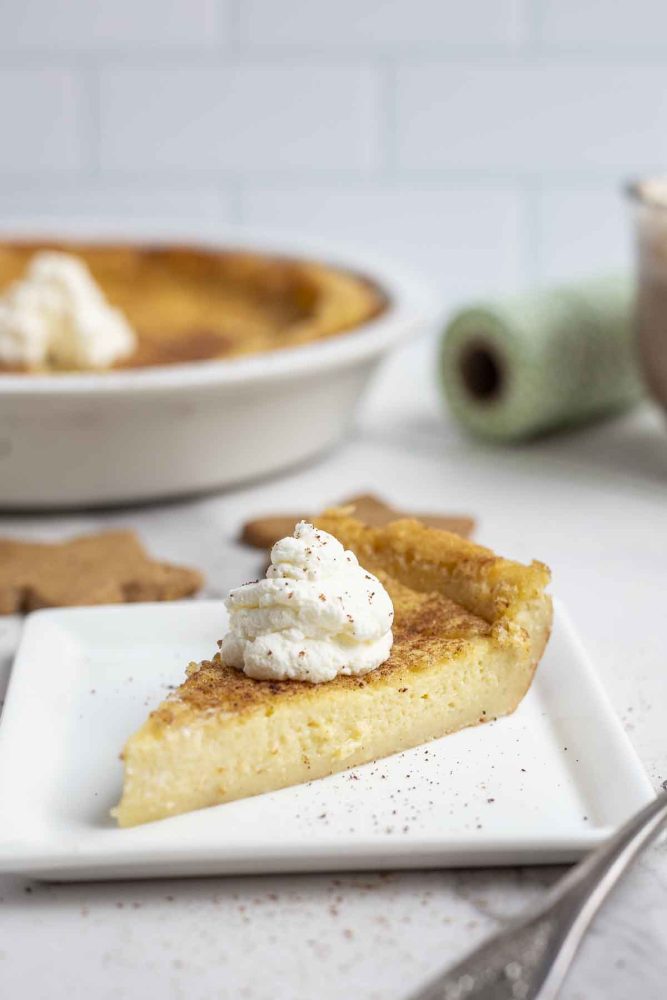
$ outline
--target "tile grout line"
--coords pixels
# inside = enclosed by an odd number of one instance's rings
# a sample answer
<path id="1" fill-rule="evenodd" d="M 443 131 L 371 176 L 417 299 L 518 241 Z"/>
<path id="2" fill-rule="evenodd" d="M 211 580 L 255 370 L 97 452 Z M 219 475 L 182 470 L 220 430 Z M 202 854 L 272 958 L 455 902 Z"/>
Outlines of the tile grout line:
<path id="1" fill-rule="evenodd" d="M 528 55 L 539 58 L 545 55 L 543 40 L 543 17 L 542 0 L 524 0 L 520 7 L 521 13 L 521 21 L 523 40 L 523 51 Z"/>
<path id="2" fill-rule="evenodd" d="M 242 40 L 242 19 L 241 6 L 242 0 L 217 0 L 218 4 L 218 13 L 219 19 L 227 30 L 226 52 L 236 58 L 241 58 L 241 53 L 244 47 Z"/>
<path id="3" fill-rule="evenodd" d="M 372 190 L 379 185 L 382 189 L 397 193 L 456 191 L 511 190 L 530 185 L 537 175 L 535 170 L 524 171 L 512 170 L 495 171 L 487 168 L 435 168 L 429 169 L 401 168 L 394 173 L 367 172 L 362 174 L 357 168 L 290 167 L 274 170 L 259 168 L 243 170 L 242 183 L 250 186 L 270 186 L 289 191 L 299 190 L 303 186 L 323 190 L 338 189 L 342 183 L 352 192 L 361 193 Z M 208 185 L 220 182 L 226 185 L 242 180 L 237 167 L 157 168 L 153 170 L 138 167 L 134 169 L 102 168 L 94 174 L 95 180 L 131 190 L 153 187 L 156 183 L 177 188 L 188 188 L 193 184 Z M 632 172 L 650 172 L 659 170 L 659 164 L 640 163 L 639 165 L 597 170 L 562 169 L 551 172 L 539 170 L 540 186 L 564 190 L 598 190 L 601 184 L 619 184 Z M 59 190 L 70 190 L 76 183 L 79 176 L 77 170 L 44 168 L 33 170 L 0 168 L 0 177 L 5 191 L 25 192 L 42 187 L 45 181 L 52 180 Z"/>
<path id="4" fill-rule="evenodd" d="M 571 65 L 591 69 L 665 70 L 664 54 L 658 45 L 609 45 L 598 49 L 545 41 L 537 36 L 538 29 L 524 26 L 524 39 L 517 45 L 466 45 L 428 43 L 365 45 L 298 45 L 260 46 L 244 41 L 240 33 L 240 18 L 234 16 L 227 18 L 228 38 L 220 43 L 195 43 L 161 47 L 146 45 L 128 47 L 110 45 L 88 50 L 74 45 L 57 49 L 41 46 L 18 49 L 4 48 L 0 39 L 0 69 L 36 70 L 71 66 L 73 62 L 98 68 L 109 66 L 132 69 L 215 68 L 220 66 L 220 55 L 229 55 L 233 65 L 268 68 L 287 65 L 320 66 L 343 69 L 384 60 L 395 64 L 437 66 L 475 65 L 531 67 L 550 69 Z"/>

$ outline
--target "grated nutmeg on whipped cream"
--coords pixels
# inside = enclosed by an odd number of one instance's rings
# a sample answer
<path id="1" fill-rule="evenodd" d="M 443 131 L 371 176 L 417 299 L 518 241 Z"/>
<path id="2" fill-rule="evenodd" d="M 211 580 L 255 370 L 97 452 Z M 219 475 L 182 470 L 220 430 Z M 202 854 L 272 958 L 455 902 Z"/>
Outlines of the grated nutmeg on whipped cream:
<path id="1" fill-rule="evenodd" d="M 44 251 L 36 254 L 31 260 L 24 277 L 11 285 L 0 299 L 0 362 L 37 369 L 59 369 L 80 370 L 105 368 L 131 353 L 136 347 L 136 336 L 122 312 L 110 306 L 82 260 L 68 253 Z"/>
<path id="2" fill-rule="evenodd" d="M 270 565 L 265 578 L 231 590 L 225 602 L 229 615 L 229 631 L 220 644 L 223 661 L 256 679 L 295 680 L 316 683 L 330 681 L 340 674 L 364 674 L 378 667 L 389 658 L 392 645 L 393 606 L 387 591 L 376 577 L 360 566 L 355 555 L 345 549 L 335 537 L 302 520 L 295 528 L 294 535 L 282 539 L 273 546 Z"/>

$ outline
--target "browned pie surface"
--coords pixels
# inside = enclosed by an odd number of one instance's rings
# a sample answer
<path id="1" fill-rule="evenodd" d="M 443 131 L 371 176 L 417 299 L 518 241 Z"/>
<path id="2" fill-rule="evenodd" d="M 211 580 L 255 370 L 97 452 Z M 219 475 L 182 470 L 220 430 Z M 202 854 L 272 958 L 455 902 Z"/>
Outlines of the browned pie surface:
<path id="1" fill-rule="evenodd" d="M 349 516 L 345 510 L 333 510 L 316 519 L 317 526 L 335 535 L 345 546 L 353 550 L 363 565 L 379 576 L 391 596 L 394 607 L 394 643 L 389 660 L 368 675 L 360 677 L 338 676 L 326 685 L 327 690 L 362 688 L 371 683 L 375 688 L 401 671 L 428 666 L 432 662 L 452 661 L 472 638 L 493 635 L 501 640 L 509 631 L 518 606 L 543 596 L 543 589 L 549 578 L 549 570 L 537 561 L 528 567 L 496 556 L 493 552 L 450 533 L 430 529 L 414 520 L 398 521 L 373 529 Z M 216 655 L 212 661 L 191 665 L 191 674 L 172 699 L 166 701 L 150 716 L 153 725 L 160 727 L 191 713 L 195 717 L 206 711 L 238 712 L 265 704 L 270 712 L 281 699 L 316 697 L 318 685 L 310 687 L 301 683 L 255 680 L 228 666 Z"/>
<path id="2" fill-rule="evenodd" d="M 84 260 L 109 302 L 123 311 L 138 335 L 138 351 L 116 367 L 132 368 L 237 356 L 296 346 L 337 334 L 359 325 L 381 312 L 386 302 L 382 292 L 363 277 L 323 264 L 231 250 L 217 251 L 177 246 L 96 245 L 46 242 L 0 242 L 0 295 L 12 281 L 22 278 L 30 260 L 39 250 L 59 250 L 74 254 Z"/>
<path id="3" fill-rule="evenodd" d="M 353 677 L 340 675 L 327 684 L 327 689 L 362 688 L 369 683 L 379 684 L 382 677 L 394 674 L 397 668 L 403 669 L 421 661 L 428 661 L 429 655 L 442 656 L 445 646 L 452 655 L 462 641 L 476 635 L 488 635 L 490 630 L 489 624 L 451 600 L 437 593 L 420 594 L 410 590 L 385 575 L 382 581 L 390 594 L 395 609 L 394 642 L 391 657 L 370 675 Z M 261 704 L 269 698 L 275 707 L 277 701 L 299 695 L 310 689 L 291 681 L 268 681 L 256 680 L 225 664 L 217 656 L 211 661 L 207 661 L 179 688 L 179 700 L 198 712 L 208 709 L 236 712 Z M 173 704 L 167 701 L 153 715 L 154 720 L 167 724 L 171 721 Z"/>

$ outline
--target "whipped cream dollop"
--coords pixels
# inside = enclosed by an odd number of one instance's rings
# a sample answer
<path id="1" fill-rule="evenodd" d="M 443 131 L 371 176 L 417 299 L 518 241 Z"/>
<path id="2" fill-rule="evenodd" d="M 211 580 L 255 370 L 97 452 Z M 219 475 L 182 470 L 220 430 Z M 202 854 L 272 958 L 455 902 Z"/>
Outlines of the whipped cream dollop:
<path id="1" fill-rule="evenodd" d="M 30 368 L 80 369 L 104 368 L 134 351 L 137 337 L 122 312 L 110 306 L 82 260 L 67 253 L 46 251 L 35 254 L 22 280 L 14 282 L 0 299 L 0 361 L 10 365 L 26 366 Z"/>
<path id="2" fill-rule="evenodd" d="M 344 549 L 335 537 L 304 521 L 296 525 L 293 537 L 283 538 L 274 545 L 266 578 L 233 589 L 225 602 L 229 615 L 229 632 L 222 641 L 221 654 L 224 662 L 257 679 L 295 680 L 319 683 L 332 680 L 339 674 L 363 674 L 374 669 L 388 659 L 392 645 L 393 606 L 390 597 L 378 579 L 359 565 L 356 555 Z"/>

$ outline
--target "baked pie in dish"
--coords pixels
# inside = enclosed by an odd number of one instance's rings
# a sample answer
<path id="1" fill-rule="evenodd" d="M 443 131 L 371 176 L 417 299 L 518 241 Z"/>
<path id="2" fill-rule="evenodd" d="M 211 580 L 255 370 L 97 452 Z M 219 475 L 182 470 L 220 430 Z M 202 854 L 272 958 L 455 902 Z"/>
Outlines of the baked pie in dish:
<path id="1" fill-rule="evenodd" d="M 193 246 L 34 242 L 0 241 L 0 298 L 23 281 L 36 257 L 69 258 L 69 262 L 84 267 L 110 307 L 127 322 L 136 335 L 135 348 L 112 364 L 113 369 L 131 369 L 237 357 L 308 344 L 356 328 L 381 313 L 387 303 L 384 294 L 374 283 L 360 275 L 318 261 L 283 257 L 243 250 L 198 248 Z M 3 361 L 0 352 L 0 373 L 34 371 L 37 366 Z M 47 370 L 77 367 L 58 362 L 45 366 Z"/>
<path id="2" fill-rule="evenodd" d="M 362 676 L 339 675 L 324 684 L 254 679 L 223 661 L 220 651 L 209 661 L 190 665 L 186 681 L 155 710 L 122 751 L 125 771 L 123 794 L 115 813 L 120 826 L 126 827 L 301 783 L 410 748 L 469 726 L 489 722 L 514 711 L 528 689 L 550 633 L 553 603 L 545 591 L 551 575 L 539 561 L 527 566 L 497 556 L 493 552 L 453 534 L 429 528 L 413 520 L 400 520 L 378 528 L 367 527 L 343 509 L 329 511 L 316 520 L 316 527 L 335 536 L 385 587 L 394 605 L 393 646 L 388 660 Z"/>

